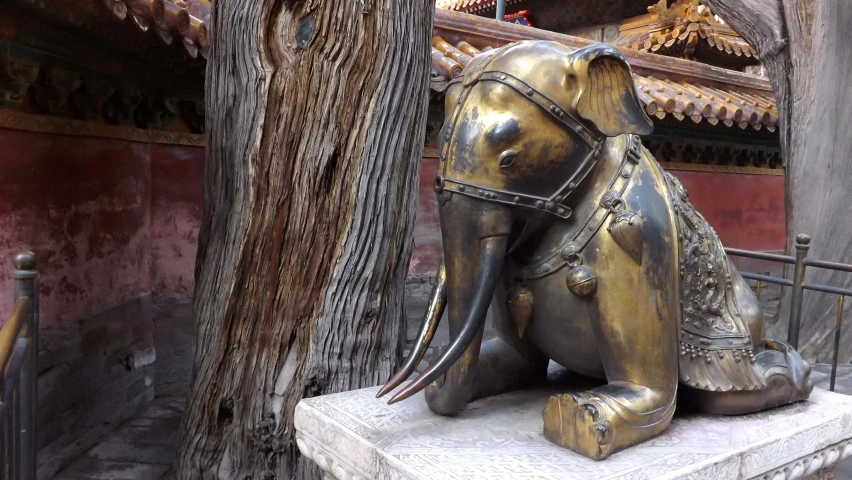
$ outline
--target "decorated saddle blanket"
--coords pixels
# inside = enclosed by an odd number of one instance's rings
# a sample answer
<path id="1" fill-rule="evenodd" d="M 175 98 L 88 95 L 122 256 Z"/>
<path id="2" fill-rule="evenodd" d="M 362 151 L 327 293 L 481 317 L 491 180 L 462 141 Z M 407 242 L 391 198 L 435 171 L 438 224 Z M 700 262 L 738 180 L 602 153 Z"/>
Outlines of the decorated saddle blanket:
<path id="1" fill-rule="evenodd" d="M 682 309 L 679 354 L 679 377 L 681 382 L 694 388 L 712 391 L 734 391 L 762 389 L 765 385 L 764 378 L 754 364 L 754 350 L 749 329 L 734 295 L 730 265 L 717 234 L 690 202 L 686 191 L 677 179 L 669 173 L 664 173 L 668 194 L 674 213 L 679 244 L 679 267 Z"/>

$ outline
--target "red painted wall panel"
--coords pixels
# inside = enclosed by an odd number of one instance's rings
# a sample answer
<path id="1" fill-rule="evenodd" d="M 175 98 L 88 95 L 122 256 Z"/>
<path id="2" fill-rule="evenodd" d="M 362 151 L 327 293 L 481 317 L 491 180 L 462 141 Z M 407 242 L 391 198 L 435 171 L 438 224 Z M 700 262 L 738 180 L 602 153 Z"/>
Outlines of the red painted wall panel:
<path id="1" fill-rule="evenodd" d="M 204 149 L 196 147 L 164 145 L 151 145 L 151 157 L 153 176 L 151 208 L 152 261 L 152 288 L 156 294 L 172 297 L 187 298 L 192 295 L 194 284 L 194 264 L 197 248 L 197 239 L 202 217 L 203 201 L 203 179 Z"/>
<path id="2" fill-rule="evenodd" d="M 12 281 L 10 277 L 11 259 L 16 251 L 23 248 L 33 249 L 38 254 L 41 294 L 41 321 L 43 327 L 62 326 L 74 320 L 122 303 L 150 291 L 150 255 L 149 202 L 151 187 L 150 161 L 147 145 L 123 141 L 43 134 L 0 129 L 0 272 L 0 312 L 9 313 L 11 306 Z"/>
<path id="3" fill-rule="evenodd" d="M 199 147 L 137 143 L 128 141 L 47 134 L 0 129 L 0 223 L 0 304 L 0 324 L 11 309 L 12 280 L 9 273 L 13 253 L 24 248 L 33 249 L 38 254 L 42 300 L 42 325 L 48 328 L 91 315 L 152 291 L 171 296 L 188 296 L 192 294 L 194 265 L 203 201 L 202 185 L 204 149 Z"/>
<path id="4" fill-rule="evenodd" d="M 751 250 L 785 250 L 786 238 L 784 200 L 784 176 L 676 170 L 671 170 L 687 190 L 691 201 L 717 232 L 725 246 Z"/>
<path id="5" fill-rule="evenodd" d="M 434 180 L 438 173 L 439 158 L 423 158 L 421 166 L 416 222 L 414 229 L 414 248 L 409 266 L 409 276 L 434 274 L 442 257 L 440 225 L 436 196 L 434 188 Z"/>

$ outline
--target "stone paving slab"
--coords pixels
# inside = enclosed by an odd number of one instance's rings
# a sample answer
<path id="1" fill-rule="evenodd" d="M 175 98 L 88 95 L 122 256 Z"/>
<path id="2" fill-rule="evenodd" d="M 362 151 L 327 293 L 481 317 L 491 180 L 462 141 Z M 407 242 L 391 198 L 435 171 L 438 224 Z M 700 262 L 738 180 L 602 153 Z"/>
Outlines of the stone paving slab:
<path id="1" fill-rule="evenodd" d="M 124 462 L 136 462 L 148 464 L 164 465 L 168 465 L 172 462 L 175 452 L 175 445 L 169 445 L 143 444 L 129 442 L 125 440 L 108 440 L 101 443 L 86 453 L 86 456 L 101 460 Z"/>
<path id="2" fill-rule="evenodd" d="M 121 425 L 115 432 L 108 436 L 83 456 L 58 473 L 53 480 L 154 480 L 172 478 L 170 471 L 175 452 L 179 427 L 185 401 L 184 397 L 164 397 L 155 399 L 137 416 Z"/>
<path id="3" fill-rule="evenodd" d="M 85 456 L 60 472 L 53 480 L 147 480 L 158 479 L 169 469 L 169 465 L 142 463 L 138 461 L 128 462 L 118 462 L 103 460 L 91 457 Z"/>

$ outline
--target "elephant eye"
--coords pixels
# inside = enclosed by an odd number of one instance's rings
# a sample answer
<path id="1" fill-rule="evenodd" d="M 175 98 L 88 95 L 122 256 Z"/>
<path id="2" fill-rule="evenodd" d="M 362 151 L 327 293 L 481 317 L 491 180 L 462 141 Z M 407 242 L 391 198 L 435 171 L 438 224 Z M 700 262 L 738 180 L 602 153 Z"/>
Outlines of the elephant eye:
<path id="1" fill-rule="evenodd" d="M 517 152 L 509 150 L 510 151 L 503 152 L 500 157 L 500 168 L 507 168 L 511 166 L 515 161 L 518 154 Z"/>

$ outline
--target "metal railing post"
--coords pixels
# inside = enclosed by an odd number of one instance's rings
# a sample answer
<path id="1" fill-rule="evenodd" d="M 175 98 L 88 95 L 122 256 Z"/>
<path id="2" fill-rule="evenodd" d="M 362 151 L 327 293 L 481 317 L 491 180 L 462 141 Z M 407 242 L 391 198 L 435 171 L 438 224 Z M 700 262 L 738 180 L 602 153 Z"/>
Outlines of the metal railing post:
<path id="1" fill-rule="evenodd" d="M 796 238 L 796 250 L 791 301 L 788 334 L 788 342 L 794 349 L 798 349 L 803 292 L 803 287 L 806 268 L 805 260 L 809 249 L 810 237 L 805 234 L 799 234 Z"/>
<path id="2" fill-rule="evenodd" d="M 19 402 L 18 409 L 20 415 L 16 431 L 12 434 L 18 437 L 19 467 L 18 473 L 21 480 L 36 480 L 37 433 L 38 371 L 39 301 L 35 253 L 28 251 L 18 253 L 15 257 L 12 276 L 15 281 L 15 300 L 26 297 L 32 302 L 20 335 L 29 340 L 29 346 L 22 366 L 17 398 Z"/>
<path id="3" fill-rule="evenodd" d="M 756 281 L 755 295 L 758 301 L 760 300 L 761 288 L 761 281 L 757 280 L 759 281 Z"/>
<path id="4" fill-rule="evenodd" d="M 835 383 L 838 360 L 842 325 L 842 319 L 845 296 L 840 294 L 839 298 L 834 340 L 834 348 L 830 382 L 830 391 L 835 391 Z"/>

